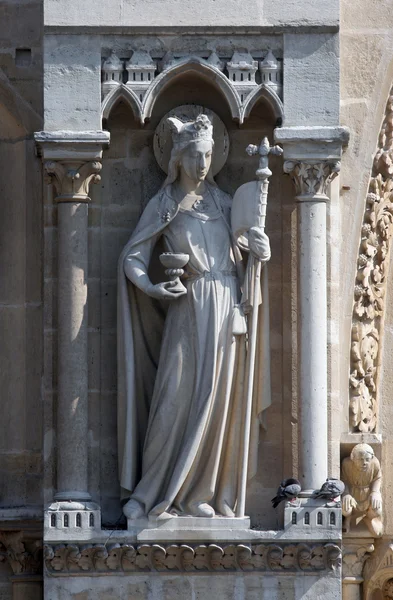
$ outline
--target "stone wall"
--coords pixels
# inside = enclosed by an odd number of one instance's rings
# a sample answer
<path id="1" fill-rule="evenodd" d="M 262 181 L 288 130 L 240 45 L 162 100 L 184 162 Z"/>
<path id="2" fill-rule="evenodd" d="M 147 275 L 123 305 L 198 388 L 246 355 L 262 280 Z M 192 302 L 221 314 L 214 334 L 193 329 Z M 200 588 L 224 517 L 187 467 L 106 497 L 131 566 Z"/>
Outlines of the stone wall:
<path id="1" fill-rule="evenodd" d="M 0 356 L 0 382 L 2 413 L 0 424 L 0 545 L 3 560 L 3 551 L 7 550 L 10 537 L 14 539 L 17 532 L 26 528 L 35 539 L 42 537 L 43 465 L 42 456 L 44 411 L 41 393 L 42 361 L 42 176 L 40 160 L 36 157 L 33 132 L 42 128 L 42 3 L 38 1 L 19 2 L 3 0 L 0 5 L 1 32 L 0 37 L 0 184 L 1 209 L 0 230 L 0 327 L 1 333 Z M 6 600 L 17 597 L 16 584 L 12 593 L 10 577 L 25 571 L 31 573 L 28 567 L 19 565 L 17 558 L 13 565 L 7 559 L 0 564 L 0 596 Z"/>

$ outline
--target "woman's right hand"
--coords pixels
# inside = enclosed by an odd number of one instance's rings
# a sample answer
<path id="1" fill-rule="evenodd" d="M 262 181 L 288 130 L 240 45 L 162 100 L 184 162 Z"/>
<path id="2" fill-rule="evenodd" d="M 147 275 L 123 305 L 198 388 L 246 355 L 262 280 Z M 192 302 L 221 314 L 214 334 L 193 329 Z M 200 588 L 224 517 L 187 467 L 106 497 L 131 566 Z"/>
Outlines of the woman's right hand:
<path id="1" fill-rule="evenodd" d="M 180 281 L 178 278 L 177 280 L 171 281 L 162 282 L 155 285 L 151 284 L 146 291 L 147 294 L 152 297 L 158 299 L 167 299 L 172 300 L 180 297 L 188 293 L 184 286 L 179 286 Z"/>

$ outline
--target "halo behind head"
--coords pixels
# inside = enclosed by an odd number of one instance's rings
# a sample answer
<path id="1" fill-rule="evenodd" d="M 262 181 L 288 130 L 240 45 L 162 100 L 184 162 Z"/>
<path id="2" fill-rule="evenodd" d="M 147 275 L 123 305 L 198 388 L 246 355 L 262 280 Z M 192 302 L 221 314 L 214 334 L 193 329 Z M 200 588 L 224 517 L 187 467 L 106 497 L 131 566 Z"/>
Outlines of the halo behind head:
<path id="1" fill-rule="evenodd" d="M 168 167 L 172 149 L 173 147 L 185 145 L 190 141 L 200 139 L 213 140 L 213 132 L 214 134 L 214 148 L 211 171 L 214 177 L 222 168 L 226 162 L 229 150 L 229 138 L 227 130 L 221 119 L 212 110 L 196 105 L 184 105 L 176 108 L 165 115 L 161 120 L 155 132 L 154 141 L 154 151 L 155 157 L 159 165 L 164 172 L 168 174 Z"/>

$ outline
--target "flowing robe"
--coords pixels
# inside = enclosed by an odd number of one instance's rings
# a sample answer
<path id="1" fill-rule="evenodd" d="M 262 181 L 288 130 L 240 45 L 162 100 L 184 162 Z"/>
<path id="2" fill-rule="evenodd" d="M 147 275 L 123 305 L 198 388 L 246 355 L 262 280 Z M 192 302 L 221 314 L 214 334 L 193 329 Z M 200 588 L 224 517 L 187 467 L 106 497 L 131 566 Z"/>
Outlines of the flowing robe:
<path id="1" fill-rule="evenodd" d="M 119 265 L 118 350 L 119 372 L 118 413 L 120 478 L 122 487 L 143 505 L 146 513 L 157 514 L 167 511 L 188 515 L 198 503 L 207 502 L 218 512 L 223 501 L 234 509 L 237 493 L 237 480 L 244 408 L 244 383 L 246 348 L 246 335 L 234 335 L 234 317 L 241 298 L 240 281 L 242 276 L 241 253 L 233 242 L 230 227 L 230 197 L 209 184 L 203 202 L 210 202 L 209 211 L 182 210 L 172 197 L 170 187 L 162 191 L 149 202 L 135 231 L 120 257 Z M 135 267 L 148 274 L 156 245 L 161 237 L 166 251 L 187 253 L 190 257 L 184 282 L 188 294 L 169 302 L 166 316 L 159 303 L 143 294 L 124 276 L 124 265 L 130 273 Z M 254 402 L 254 431 L 259 429 L 258 414 L 269 404 L 270 398 L 266 395 Z M 261 392 L 257 377 L 256 396 Z M 254 451 L 257 436 L 253 436 Z"/>

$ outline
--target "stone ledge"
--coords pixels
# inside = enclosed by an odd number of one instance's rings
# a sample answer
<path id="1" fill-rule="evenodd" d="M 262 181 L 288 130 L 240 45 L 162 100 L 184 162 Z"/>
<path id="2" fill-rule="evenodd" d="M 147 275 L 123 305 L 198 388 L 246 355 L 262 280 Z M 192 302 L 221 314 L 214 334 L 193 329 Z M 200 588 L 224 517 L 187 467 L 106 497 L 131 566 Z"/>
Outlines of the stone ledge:
<path id="1" fill-rule="evenodd" d="M 43 156 L 47 160 L 65 160 L 86 161 L 98 159 L 102 156 L 102 151 L 109 146 L 110 138 L 110 133 L 102 130 L 94 131 L 80 131 L 61 130 L 57 131 L 40 131 L 34 133 L 34 138 L 39 156 Z"/>
<path id="2" fill-rule="evenodd" d="M 127 574 L 138 572 L 218 572 L 248 571 L 279 573 L 301 573 L 305 574 L 328 573 L 339 574 L 341 567 L 341 547 L 334 543 L 316 544 L 296 543 L 288 544 L 231 544 L 227 545 L 207 544 L 189 545 L 185 544 L 175 545 L 144 544 L 140 545 L 122 544 L 90 544 L 80 545 L 72 544 L 46 545 L 44 549 L 45 566 L 48 574 L 58 576 L 108 575 L 115 572 Z"/>
<path id="3" fill-rule="evenodd" d="M 320 126 L 295 126 L 278 128 L 274 129 L 274 138 L 275 142 L 283 145 L 285 160 L 303 161 L 340 161 L 342 150 L 348 143 L 349 139 L 349 128 L 338 126 L 334 127 Z"/>

